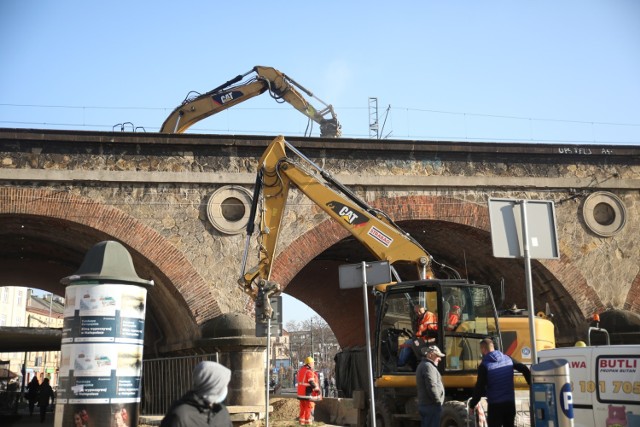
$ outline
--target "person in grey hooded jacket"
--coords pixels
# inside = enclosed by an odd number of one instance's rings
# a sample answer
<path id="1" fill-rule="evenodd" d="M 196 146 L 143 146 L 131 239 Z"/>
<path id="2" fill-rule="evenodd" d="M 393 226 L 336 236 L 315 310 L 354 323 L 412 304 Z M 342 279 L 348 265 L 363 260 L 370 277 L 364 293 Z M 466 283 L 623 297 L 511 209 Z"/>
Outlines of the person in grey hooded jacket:
<path id="1" fill-rule="evenodd" d="M 231 372 L 228 368 L 218 363 L 210 361 L 202 361 L 193 370 L 193 388 L 181 398 L 174 402 L 161 422 L 160 427 L 185 427 L 189 426 L 198 427 L 202 426 L 217 427 L 232 427 L 229 413 L 223 402 L 227 395 Z"/>

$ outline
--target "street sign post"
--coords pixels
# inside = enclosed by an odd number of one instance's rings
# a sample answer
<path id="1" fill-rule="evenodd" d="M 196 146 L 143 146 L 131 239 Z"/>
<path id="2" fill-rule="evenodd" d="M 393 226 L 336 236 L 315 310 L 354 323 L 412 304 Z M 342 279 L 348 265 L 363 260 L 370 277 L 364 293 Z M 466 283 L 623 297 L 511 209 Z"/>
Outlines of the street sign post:
<path id="1" fill-rule="evenodd" d="M 269 303 L 272 309 L 271 317 L 267 317 L 266 322 L 262 320 L 265 315 L 265 307 L 258 307 L 256 304 L 256 337 L 266 337 L 267 341 L 266 348 L 267 352 L 266 357 L 265 382 L 265 425 L 269 427 L 269 413 L 268 409 L 269 405 L 270 355 L 271 351 L 271 336 L 282 336 L 282 325 L 283 321 L 282 304 L 282 294 L 269 297 Z M 258 300 L 258 304 L 262 303 Z"/>
<path id="2" fill-rule="evenodd" d="M 339 285 L 340 289 L 350 289 L 363 287 L 363 264 L 348 264 L 339 266 Z M 387 261 L 366 262 L 366 282 L 367 286 L 376 286 L 376 285 L 389 283 L 392 281 L 390 263 Z"/>
<path id="3" fill-rule="evenodd" d="M 527 300 L 531 341 L 532 362 L 537 363 L 536 339 L 534 317 L 535 310 L 533 296 L 531 272 L 531 258 L 538 259 L 555 259 L 559 256 L 554 205 L 552 201 L 500 199 L 489 198 L 489 208 L 493 253 L 496 258 L 524 258 Z"/>
<path id="4" fill-rule="evenodd" d="M 272 336 L 282 336 L 283 323 L 282 300 L 282 296 L 280 295 L 269 297 L 269 299 L 273 312 L 270 321 L 271 322 L 256 322 L 256 337 L 267 337 L 267 331 L 268 323 L 270 324 L 270 332 Z"/>
<path id="5" fill-rule="evenodd" d="M 489 208 L 493 253 L 496 258 L 525 258 L 525 243 L 529 248 L 529 254 L 532 259 L 557 259 L 559 256 L 554 205 L 552 201 L 532 200 L 520 200 L 489 198 Z M 523 238 L 526 232 L 529 239 Z M 527 221 L 523 221 L 526 215 Z"/>
<path id="6" fill-rule="evenodd" d="M 376 417 L 373 378 L 373 371 L 371 349 L 371 341 L 370 337 L 367 286 L 374 286 L 391 282 L 391 268 L 388 261 L 364 262 L 360 264 L 339 265 L 339 281 L 340 289 L 349 289 L 356 288 L 361 286 L 363 291 L 364 311 L 364 322 L 365 327 L 368 368 L 369 388 L 371 406 L 370 406 L 372 426 L 376 427 Z"/>

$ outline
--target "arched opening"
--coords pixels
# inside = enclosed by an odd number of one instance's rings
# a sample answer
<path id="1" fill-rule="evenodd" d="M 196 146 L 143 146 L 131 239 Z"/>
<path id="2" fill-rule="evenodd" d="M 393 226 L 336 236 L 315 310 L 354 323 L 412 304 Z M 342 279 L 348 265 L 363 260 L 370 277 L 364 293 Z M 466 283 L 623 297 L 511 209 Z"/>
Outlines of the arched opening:
<path id="1" fill-rule="evenodd" d="M 182 295 L 193 288 L 201 288 L 207 285 L 184 256 L 155 231 L 118 209 L 100 204 L 88 199 L 68 194 L 35 189 L 10 189 L 0 189 L 0 197 L 5 202 L 0 207 L 0 221 L 3 225 L 0 229 L 0 286 L 23 286 L 41 289 L 61 296 L 65 296 L 65 289 L 59 280 L 74 273 L 79 268 L 87 251 L 97 243 L 106 240 L 115 240 L 121 242 L 131 254 L 138 276 L 155 282 L 148 295 L 147 319 L 145 323 L 145 357 L 191 349 L 191 339 L 198 335 L 198 321 L 221 314 L 216 301 L 197 301 L 189 306 Z"/>
<path id="2" fill-rule="evenodd" d="M 515 305 L 521 308 L 526 308 L 525 274 L 523 260 L 495 258 L 492 251 L 490 233 L 477 227 L 441 220 L 422 220 L 412 219 L 398 222 L 401 227 L 420 242 L 438 262 L 446 264 L 459 272 L 461 277 L 473 282 L 491 285 L 498 308 L 506 308 Z M 306 303 L 326 319 L 331 319 L 331 325 L 342 347 L 364 345 L 362 294 L 361 290 L 340 290 L 338 283 L 338 267 L 342 264 L 358 263 L 377 259 L 351 236 L 343 237 L 346 232 L 324 230 L 322 235 L 339 236 L 344 238 L 324 248 L 309 262 L 294 274 L 290 271 L 282 274 L 283 278 L 288 274 L 294 276 L 286 288 L 286 292 Z M 558 345 L 570 345 L 586 333 L 586 319 L 578 302 L 553 271 L 540 261 L 533 260 L 532 266 L 535 312 L 548 311 L 555 313 L 556 339 Z M 313 244 L 326 246 L 326 242 L 312 241 L 320 233 L 316 232 L 311 236 L 303 236 L 290 246 L 290 250 L 297 251 L 295 243 L 302 241 L 306 247 Z M 501 282 L 504 282 L 504 299 L 501 293 Z M 375 312 L 370 300 L 370 313 Z M 596 296 L 591 303 L 598 304 Z M 327 229 L 334 225 L 328 224 Z"/>
<path id="3" fill-rule="evenodd" d="M 293 375 L 302 365 L 306 357 L 313 356 L 315 364 L 315 369 L 322 374 L 322 379 L 335 377 L 335 369 L 334 358 L 340 347 L 335 336 L 328 323 L 315 311 L 303 302 L 292 296 L 284 293 L 283 300 L 284 325 L 288 339 L 288 348 L 283 352 L 288 356 L 288 360 L 274 361 L 273 365 L 278 368 L 283 366 L 287 369 L 276 369 L 283 387 L 293 386 Z"/>

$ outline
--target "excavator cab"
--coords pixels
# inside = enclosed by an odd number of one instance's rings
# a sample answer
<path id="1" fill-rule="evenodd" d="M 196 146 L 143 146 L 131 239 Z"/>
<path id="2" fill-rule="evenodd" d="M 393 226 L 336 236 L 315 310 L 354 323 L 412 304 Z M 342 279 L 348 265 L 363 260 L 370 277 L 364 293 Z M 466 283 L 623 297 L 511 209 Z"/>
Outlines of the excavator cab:
<path id="1" fill-rule="evenodd" d="M 481 358 L 479 347 L 480 341 L 488 336 L 492 336 L 499 346 L 499 329 L 495 306 L 490 286 L 469 283 L 463 280 L 426 280 L 411 282 L 401 282 L 376 293 L 376 301 L 378 309 L 376 334 L 377 340 L 375 371 L 377 377 L 392 375 L 414 375 L 415 369 L 421 358 L 420 351 L 424 346 L 437 345 L 445 354 L 440 366 L 444 373 L 459 374 L 475 374 Z"/>

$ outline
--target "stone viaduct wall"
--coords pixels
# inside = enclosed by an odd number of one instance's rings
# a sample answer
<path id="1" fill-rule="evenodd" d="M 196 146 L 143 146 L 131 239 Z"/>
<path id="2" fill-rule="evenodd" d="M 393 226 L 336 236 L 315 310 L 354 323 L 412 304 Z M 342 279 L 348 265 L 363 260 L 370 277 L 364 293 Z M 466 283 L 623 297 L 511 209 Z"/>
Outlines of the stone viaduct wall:
<path id="1" fill-rule="evenodd" d="M 224 312 L 251 312 L 252 303 L 237 285 L 245 240 L 240 227 L 246 215 L 246 194 L 252 190 L 258 158 L 272 138 L 264 137 L 56 131 L 0 129 L 0 285 L 35 286 L 65 295 L 60 279 L 75 272 L 87 250 L 100 240 L 115 239 L 126 245 L 132 254 L 139 276 L 157 283 L 150 293 L 145 351 L 151 354 L 188 351 L 202 324 Z M 506 302 L 525 305 L 522 260 L 496 259 L 492 255 L 487 201 L 489 197 L 554 200 L 561 257 L 557 260 L 540 260 L 533 263 L 536 311 L 549 303 L 556 316 L 561 341 L 576 339 L 587 315 L 612 307 L 640 313 L 639 236 L 640 148 L 623 146 L 558 146 L 554 145 L 399 141 L 296 139 L 288 140 L 374 207 L 381 208 L 422 243 L 435 258 L 452 266 L 474 281 L 496 285 L 502 276 L 508 284 Z M 337 264 L 371 259 L 349 235 L 305 197 L 294 190 L 289 201 L 272 277 L 286 286 L 285 291 L 306 302 L 328 322 L 343 347 L 363 342 L 361 293 L 337 289 Z M 249 267 L 257 261 L 256 239 L 252 240 Z"/>

